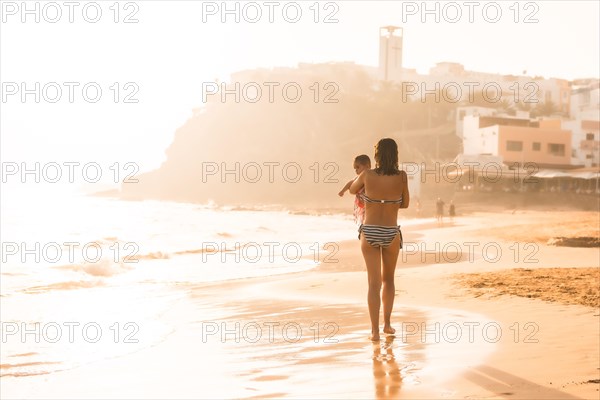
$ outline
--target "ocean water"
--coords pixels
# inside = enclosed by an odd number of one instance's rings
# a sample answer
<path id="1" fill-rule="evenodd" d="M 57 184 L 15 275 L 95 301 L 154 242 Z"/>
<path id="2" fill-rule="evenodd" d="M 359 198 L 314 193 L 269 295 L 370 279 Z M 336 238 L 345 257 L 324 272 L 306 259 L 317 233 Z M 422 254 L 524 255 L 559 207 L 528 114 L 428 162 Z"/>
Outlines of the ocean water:
<path id="1" fill-rule="evenodd" d="M 312 269 L 341 240 L 355 239 L 356 230 L 350 215 L 300 215 L 284 211 L 263 211 L 259 209 L 236 209 L 205 205 L 152 201 L 127 201 L 74 194 L 29 192 L 13 193 L 3 190 L 1 204 L 2 261 L 0 270 L 1 330 L 2 347 L 0 358 L 2 376 L 21 376 L 46 374 L 102 359 L 120 356 L 160 342 L 174 330 L 160 318 L 177 302 L 184 300 L 190 287 L 214 282 L 297 272 Z"/>

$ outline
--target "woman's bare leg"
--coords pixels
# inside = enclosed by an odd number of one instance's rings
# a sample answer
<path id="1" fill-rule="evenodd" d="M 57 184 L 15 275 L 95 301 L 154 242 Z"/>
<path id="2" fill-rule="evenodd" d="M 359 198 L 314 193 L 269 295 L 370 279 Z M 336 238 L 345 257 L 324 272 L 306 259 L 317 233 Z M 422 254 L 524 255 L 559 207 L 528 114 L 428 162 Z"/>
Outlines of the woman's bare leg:
<path id="1" fill-rule="evenodd" d="M 371 246 L 366 240 L 363 233 L 361 236 L 361 248 L 365 262 L 368 274 L 368 305 L 372 331 L 371 340 L 380 340 L 379 327 L 380 297 L 382 281 L 381 274 L 381 252 L 380 248 Z"/>
<path id="2" fill-rule="evenodd" d="M 395 270 L 399 253 L 400 241 L 400 235 L 397 235 L 396 237 L 388 247 L 382 249 L 382 256 L 383 270 L 382 274 L 383 288 L 382 298 L 383 302 L 384 326 L 384 333 L 392 334 L 395 333 L 395 329 L 391 327 L 391 317 L 395 295 L 395 284 L 394 280 Z"/>

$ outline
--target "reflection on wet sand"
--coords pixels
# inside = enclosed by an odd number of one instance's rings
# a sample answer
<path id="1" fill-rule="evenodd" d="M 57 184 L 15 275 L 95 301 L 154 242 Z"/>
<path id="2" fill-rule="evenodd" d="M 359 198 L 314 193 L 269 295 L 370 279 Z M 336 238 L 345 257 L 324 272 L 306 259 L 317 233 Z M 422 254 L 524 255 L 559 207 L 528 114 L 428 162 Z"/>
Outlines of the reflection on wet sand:
<path id="1" fill-rule="evenodd" d="M 314 397 L 375 398 L 382 399 L 408 397 L 416 390 L 421 391 L 435 387 L 439 378 L 437 368 L 444 368 L 463 348 L 460 344 L 436 343 L 431 337 L 426 341 L 418 334 L 403 332 L 407 321 L 416 326 L 436 322 L 449 310 L 427 310 L 399 307 L 395 314 L 396 335 L 383 336 L 380 342 L 371 342 L 368 338 L 368 316 L 366 307 L 344 304 L 311 307 L 299 302 L 278 302 L 254 300 L 251 304 L 239 304 L 235 306 L 224 306 L 221 311 L 229 317 L 210 322 L 219 332 L 206 337 L 206 345 L 220 348 L 224 359 L 236 360 L 228 366 L 229 373 L 237 378 L 244 390 L 255 394 L 247 397 L 276 397 L 297 396 L 310 398 Z M 195 326 L 206 325 L 206 321 L 196 321 Z M 267 333 L 266 326 L 274 326 L 273 332 Z M 262 327 L 262 333 L 255 331 L 254 327 Z M 449 370 L 457 373 L 461 369 L 457 367 Z M 287 330 L 287 338 L 283 333 Z M 242 336 L 236 337 L 235 332 Z"/>
<path id="2" fill-rule="evenodd" d="M 397 398 L 402 385 L 401 367 L 397 362 L 393 352 L 393 348 L 394 336 L 386 336 L 384 344 L 374 343 L 373 366 L 373 372 L 375 387 L 375 397 L 379 399 Z"/>
<path id="3" fill-rule="evenodd" d="M 403 321 L 396 321 L 396 335 L 387 335 L 380 341 L 373 344 L 373 371 L 375 390 L 374 397 L 380 399 L 390 399 L 399 398 L 402 385 L 408 390 L 412 387 L 418 386 L 421 382 L 419 376 L 422 369 L 427 363 L 428 353 L 424 341 L 417 335 L 407 335 L 403 330 Z M 429 317 L 423 311 L 416 309 L 410 309 L 403 313 L 404 319 L 410 315 L 410 320 L 419 325 L 426 323 Z M 399 314 L 404 310 L 398 310 Z"/>

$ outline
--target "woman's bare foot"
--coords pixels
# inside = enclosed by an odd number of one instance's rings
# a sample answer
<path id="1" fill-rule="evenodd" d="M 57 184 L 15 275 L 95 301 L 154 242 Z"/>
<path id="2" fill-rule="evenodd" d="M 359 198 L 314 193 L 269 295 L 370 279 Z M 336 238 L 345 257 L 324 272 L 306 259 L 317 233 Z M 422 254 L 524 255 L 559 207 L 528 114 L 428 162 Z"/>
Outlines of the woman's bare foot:
<path id="1" fill-rule="evenodd" d="M 384 333 L 392 335 L 395 334 L 396 330 L 392 327 L 389 325 L 387 326 L 385 326 L 383 330 Z"/>
<path id="2" fill-rule="evenodd" d="M 372 333 L 369 337 L 370 340 L 375 342 L 376 341 L 380 341 L 380 336 L 379 332 L 375 333 L 372 332 Z"/>

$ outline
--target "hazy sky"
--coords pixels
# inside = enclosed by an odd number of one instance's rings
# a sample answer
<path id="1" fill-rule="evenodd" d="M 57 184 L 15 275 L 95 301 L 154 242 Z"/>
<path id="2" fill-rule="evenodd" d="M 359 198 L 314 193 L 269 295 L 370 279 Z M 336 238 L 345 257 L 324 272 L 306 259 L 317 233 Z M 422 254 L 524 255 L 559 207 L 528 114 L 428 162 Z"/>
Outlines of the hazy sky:
<path id="1" fill-rule="evenodd" d="M 46 21 L 57 17 L 57 8 L 44 2 L 27 2 L 31 10 L 39 3 L 40 22 L 36 23 L 33 15 L 26 15 L 26 23 L 21 22 L 21 2 L 3 2 L 0 35 L 0 80 L 5 84 L 26 82 L 28 89 L 36 84 L 75 82 L 73 103 L 68 102 L 68 87 L 63 85 L 63 97 L 55 105 L 42 99 L 38 105 L 31 94 L 23 104 L 17 94 L 1 102 L 1 161 L 97 161 L 106 169 L 115 162 L 136 162 L 143 171 L 159 167 L 176 129 L 191 115 L 191 109 L 202 103 L 202 82 L 228 78 L 230 72 L 257 67 L 294 66 L 299 62 L 349 61 L 376 66 L 378 59 L 378 27 L 391 24 L 404 27 L 404 66 L 425 73 L 438 61 L 460 62 L 469 70 L 516 75 L 527 69 L 528 74 L 569 79 L 599 76 L 599 1 L 473 2 L 471 23 L 467 2 L 426 2 L 431 11 L 438 7 L 439 23 L 435 14 L 422 15 L 422 2 L 382 1 L 325 1 L 273 2 L 273 23 L 269 22 L 269 6 L 259 0 L 255 7 L 239 1 L 240 23 L 236 23 L 234 14 L 226 15 L 226 23 L 221 22 L 221 2 L 181 1 L 150 1 L 120 2 L 116 8 L 113 1 L 81 2 L 73 9 L 73 23 L 69 23 L 69 9 L 58 2 L 62 16 L 55 24 Z M 98 103 L 89 103 L 82 98 L 81 87 L 95 81 L 104 91 Z M 123 104 L 124 96 L 137 88 L 137 104 Z M 263 17 L 254 24 L 243 17 L 253 19 L 259 8 Z M 115 82 L 119 83 L 119 102 L 114 104 Z M 86 22 L 95 18 L 97 7 L 103 12 L 96 23 Z M 298 22 L 291 23 L 297 8 L 302 12 Z M 127 15 L 138 23 L 123 23 Z M 492 23 L 498 9 L 502 14 Z M 232 10 L 237 2 L 228 1 Z M 327 16 L 333 23 L 324 23 Z"/>

